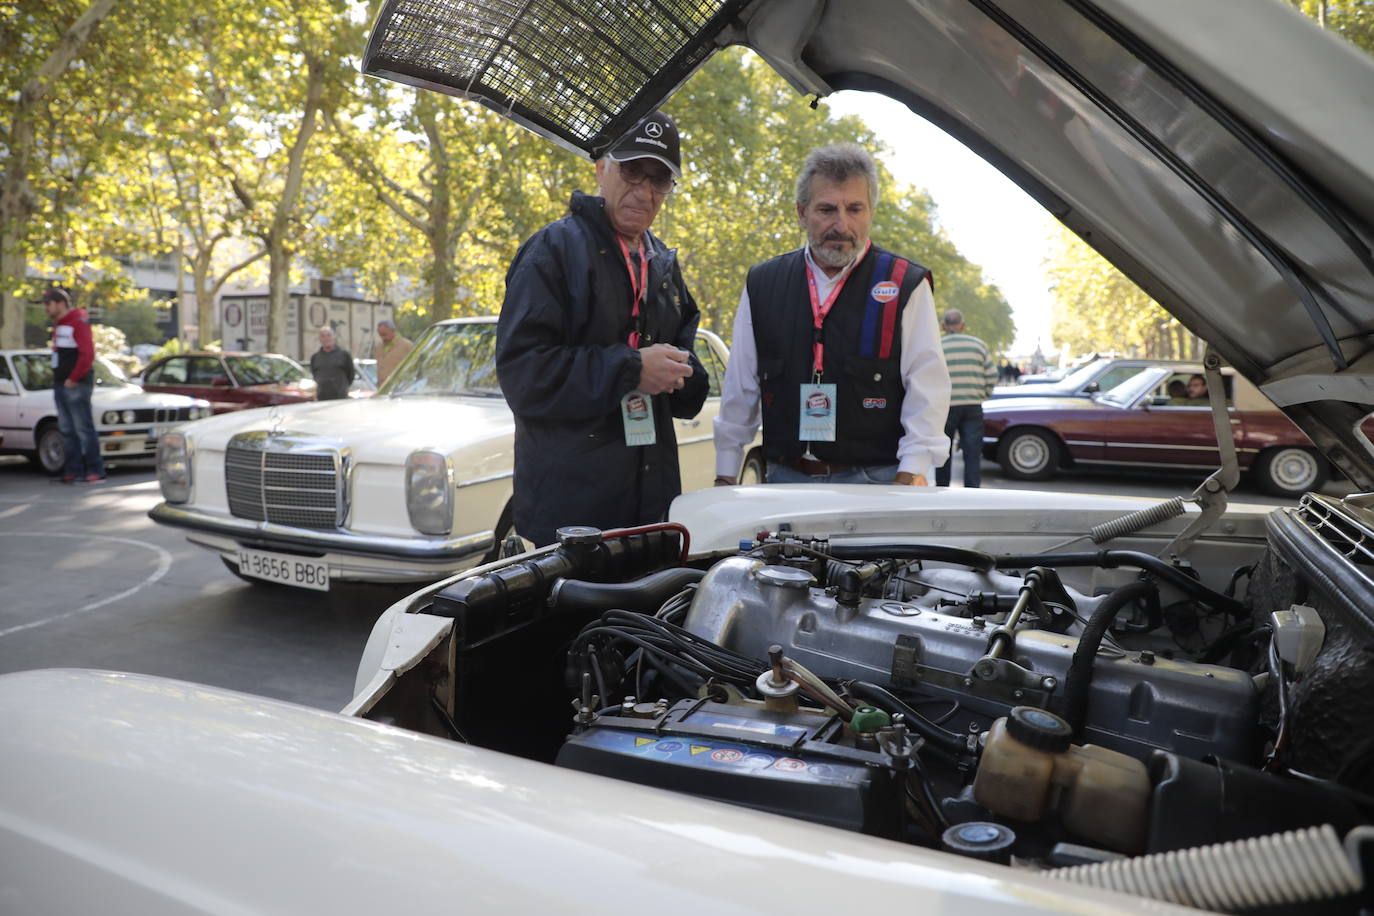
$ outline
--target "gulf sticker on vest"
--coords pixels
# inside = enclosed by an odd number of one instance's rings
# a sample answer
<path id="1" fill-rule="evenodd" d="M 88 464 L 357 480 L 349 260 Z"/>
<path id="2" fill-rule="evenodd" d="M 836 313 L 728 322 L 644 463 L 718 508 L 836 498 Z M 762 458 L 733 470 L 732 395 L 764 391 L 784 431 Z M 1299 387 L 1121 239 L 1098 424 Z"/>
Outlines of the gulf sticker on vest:
<path id="1" fill-rule="evenodd" d="M 799 440 L 804 441 L 817 441 L 834 442 L 836 435 L 836 416 L 837 386 L 833 384 L 819 384 L 807 383 L 800 386 L 799 409 Z"/>
<path id="2" fill-rule="evenodd" d="M 867 358 L 891 358 L 898 315 L 901 307 L 900 290 L 909 262 L 888 253 L 882 253 L 877 258 L 873 274 L 873 282 L 866 304 L 861 335 L 860 355 Z"/>

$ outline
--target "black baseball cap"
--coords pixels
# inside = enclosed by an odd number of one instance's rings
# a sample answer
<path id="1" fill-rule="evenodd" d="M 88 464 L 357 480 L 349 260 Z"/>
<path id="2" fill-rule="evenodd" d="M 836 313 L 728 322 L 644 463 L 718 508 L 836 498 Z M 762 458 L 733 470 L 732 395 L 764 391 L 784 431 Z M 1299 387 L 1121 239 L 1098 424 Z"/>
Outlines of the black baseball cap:
<path id="1" fill-rule="evenodd" d="M 653 158 L 666 165 L 677 179 L 682 177 L 679 136 L 678 130 L 673 119 L 661 111 L 655 111 L 636 124 L 634 128 L 617 142 L 606 155 L 610 159 L 617 162 L 623 162 L 641 158 Z"/>
<path id="2" fill-rule="evenodd" d="M 65 291 L 59 288 L 51 288 L 44 291 L 40 301 L 45 303 L 51 301 L 59 301 L 70 306 L 71 302 L 69 294 Z"/>

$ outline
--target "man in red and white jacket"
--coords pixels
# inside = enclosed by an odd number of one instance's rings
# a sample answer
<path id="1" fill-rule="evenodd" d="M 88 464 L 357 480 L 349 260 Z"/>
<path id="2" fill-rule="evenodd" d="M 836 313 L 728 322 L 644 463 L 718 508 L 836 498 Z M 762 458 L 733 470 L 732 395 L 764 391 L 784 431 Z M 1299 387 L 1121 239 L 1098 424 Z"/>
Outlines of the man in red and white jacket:
<path id="1" fill-rule="evenodd" d="M 55 321 L 52 332 L 54 392 L 59 426 L 66 454 L 62 483 L 97 482 L 106 476 L 91 408 L 91 399 L 95 378 L 93 367 L 95 355 L 91 329 L 84 310 L 72 308 L 70 298 L 63 289 L 54 288 L 43 292 L 42 301 L 48 316 Z"/>

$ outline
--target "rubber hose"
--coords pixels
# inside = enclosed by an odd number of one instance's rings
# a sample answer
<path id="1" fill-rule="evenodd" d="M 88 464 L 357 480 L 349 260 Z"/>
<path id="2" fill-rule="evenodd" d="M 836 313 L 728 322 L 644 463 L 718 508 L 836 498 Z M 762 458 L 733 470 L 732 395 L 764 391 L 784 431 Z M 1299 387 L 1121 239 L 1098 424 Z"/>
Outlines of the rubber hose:
<path id="1" fill-rule="evenodd" d="M 949 754 L 957 756 L 968 753 L 967 740 L 964 736 L 940 727 L 921 715 L 891 692 L 877 685 L 862 681 L 853 681 L 848 684 L 848 692 L 858 698 L 867 700 L 890 713 L 901 713 L 909 727 L 937 748 Z"/>
<path id="2" fill-rule="evenodd" d="M 960 564 L 984 571 L 990 571 L 995 568 L 997 561 L 990 554 L 968 549 L 929 544 L 832 544 L 825 551 L 828 555 L 841 559 L 852 559 L 869 560 L 879 558 L 887 559 L 928 560 Z"/>
<path id="3" fill-rule="evenodd" d="M 598 583 L 572 579 L 559 579 L 553 586 L 549 599 L 551 606 L 568 609 L 580 609 L 597 610 L 620 609 L 650 614 L 658 610 L 667 599 L 680 592 L 687 586 L 699 582 L 705 575 L 705 571 L 691 568 L 677 567 L 660 571 L 627 583 Z"/>
<path id="4" fill-rule="evenodd" d="M 1131 602 L 1150 593 L 1155 587 L 1151 582 L 1135 581 L 1118 587 L 1106 596 L 1091 613 L 1083 632 L 1080 636 L 1067 673 L 1064 700 L 1064 718 L 1072 728 L 1075 738 L 1080 737 L 1085 724 L 1089 689 L 1092 680 L 1096 655 L 1106 631 L 1117 614 Z"/>
<path id="5" fill-rule="evenodd" d="M 1059 567 L 1077 567 L 1094 566 L 1102 568 L 1130 567 L 1145 570 L 1194 597 L 1204 601 L 1218 610 L 1224 610 L 1236 615 L 1245 616 L 1248 612 L 1243 603 L 1212 589 L 1161 559 L 1142 552 L 1119 550 L 1101 550 L 1101 551 L 1054 554 L 1004 555 L 996 557 L 997 568 L 1022 568 L 1040 565 Z"/>
<path id="6" fill-rule="evenodd" d="M 1214 912 L 1248 911 L 1273 906 L 1302 904 L 1348 896 L 1360 890 L 1363 880 L 1331 825 L 1310 828 L 1206 846 L 1043 872 L 1048 877 Z"/>

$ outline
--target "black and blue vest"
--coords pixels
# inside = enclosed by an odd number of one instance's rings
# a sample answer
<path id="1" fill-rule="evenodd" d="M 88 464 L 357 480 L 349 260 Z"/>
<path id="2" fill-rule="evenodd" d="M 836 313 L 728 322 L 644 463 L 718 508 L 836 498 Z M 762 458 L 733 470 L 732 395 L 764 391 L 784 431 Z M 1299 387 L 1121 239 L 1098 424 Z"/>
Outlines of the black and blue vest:
<path id="1" fill-rule="evenodd" d="M 874 245 L 853 270 L 825 320 L 820 336 L 824 347 L 824 373 L 820 381 L 837 385 L 837 441 L 804 443 L 798 438 L 800 385 L 813 380 L 813 343 L 816 339 L 802 248 L 758 264 L 749 271 L 747 286 L 758 359 L 758 374 L 762 404 L 764 450 L 767 460 L 790 463 L 801 457 L 808 444 L 817 458 L 838 465 L 882 465 L 895 463 L 897 446 L 904 430 L 899 417 L 905 390 L 900 371 L 902 308 L 920 281 L 930 277 L 928 269 Z"/>

